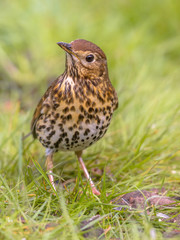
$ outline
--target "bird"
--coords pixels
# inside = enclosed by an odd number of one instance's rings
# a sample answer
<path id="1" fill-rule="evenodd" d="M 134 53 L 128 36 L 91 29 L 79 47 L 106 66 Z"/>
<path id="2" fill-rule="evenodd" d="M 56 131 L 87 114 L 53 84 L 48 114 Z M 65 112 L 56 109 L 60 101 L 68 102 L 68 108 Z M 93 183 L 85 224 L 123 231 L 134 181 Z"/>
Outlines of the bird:
<path id="1" fill-rule="evenodd" d="M 53 156 L 55 152 L 62 151 L 64 152 L 71 151 L 75 152 L 82 169 L 90 185 L 93 194 L 100 195 L 99 191 L 96 187 L 87 170 L 82 157 L 83 150 L 89 147 L 103 137 L 107 130 L 111 120 L 113 113 L 118 107 L 118 97 L 114 87 L 113 87 L 109 78 L 106 56 L 102 49 L 92 42 L 82 39 L 77 39 L 69 43 L 61 42 L 56 43 L 64 50 L 66 55 L 65 70 L 49 87 L 40 100 L 34 112 L 31 124 L 31 132 L 34 139 L 38 139 L 42 145 L 46 148 L 46 163 L 47 173 L 52 186 L 56 192 L 56 188 L 53 175 Z"/>

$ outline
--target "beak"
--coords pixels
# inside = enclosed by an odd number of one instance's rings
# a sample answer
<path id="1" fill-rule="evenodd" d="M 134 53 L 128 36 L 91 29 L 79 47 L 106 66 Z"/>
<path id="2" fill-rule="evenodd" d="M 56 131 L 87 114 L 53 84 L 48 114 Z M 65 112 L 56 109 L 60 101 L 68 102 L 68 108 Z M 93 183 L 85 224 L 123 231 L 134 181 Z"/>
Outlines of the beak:
<path id="1" fill-rule="evenodd" d="M 71 55 L 73 55 L 78 58 L 78 57 L 73 51 L 71 47 L 71 44 L 62 42 L 57 42 L 58 45 L 64 50 Z"/>
<path id="2" fill-rule="evenodd" d="M 58 45 L 67 52 L 69 53 L 72 52 L 71 48 L 71 44 L 66 43 L 62 42 L 57 42 Z"/>

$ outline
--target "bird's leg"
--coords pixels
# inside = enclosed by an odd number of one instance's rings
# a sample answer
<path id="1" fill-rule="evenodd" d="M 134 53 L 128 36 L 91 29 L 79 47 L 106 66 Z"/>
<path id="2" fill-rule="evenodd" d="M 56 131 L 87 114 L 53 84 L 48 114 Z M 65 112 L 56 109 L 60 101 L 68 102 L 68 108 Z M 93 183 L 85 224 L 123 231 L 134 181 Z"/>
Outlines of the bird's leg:
<path id="1" fill-rule="evenodd" d="M 100 195 L 100 193 L 96 188 L 87 170 L 82 158 L 82 151 L 78 151 L 80 152 L 75 152 L 76 156 L 77 154 L 78 160 L 80 163 L 81 167 L 84 172 L 85 176 L 89 182 L 92 190 L 93 194 L 98 195 Z"/>
<path id="2" fill-rule="evenodd" d="M 52 174 L 53 164 L 53 154 L 51 153 L 47 155 L 46 162 L 46 167 L 48 172 L 48 176 L 51 183 L 55 191 L 56 191 L 56 188 L 54 182 L 54 178 Z"/>

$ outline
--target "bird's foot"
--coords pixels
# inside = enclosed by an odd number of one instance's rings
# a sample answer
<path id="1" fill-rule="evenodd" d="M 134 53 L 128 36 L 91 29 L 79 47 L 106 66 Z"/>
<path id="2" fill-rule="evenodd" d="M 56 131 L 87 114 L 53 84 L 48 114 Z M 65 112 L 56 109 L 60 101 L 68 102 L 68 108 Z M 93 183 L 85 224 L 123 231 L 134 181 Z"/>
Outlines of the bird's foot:
<path id="1" fill-rule="evenodd" d="M 93 195 L 94 194 L 98 196 L 101 194 L 96 188 L 94 185 L 92 188 Z"/>

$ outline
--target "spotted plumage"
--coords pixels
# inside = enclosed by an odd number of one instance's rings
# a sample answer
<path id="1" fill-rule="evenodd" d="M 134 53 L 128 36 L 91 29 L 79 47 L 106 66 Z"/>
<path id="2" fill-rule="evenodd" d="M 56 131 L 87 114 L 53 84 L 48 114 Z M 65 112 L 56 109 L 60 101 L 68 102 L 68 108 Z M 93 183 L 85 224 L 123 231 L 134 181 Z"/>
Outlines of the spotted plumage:
<path id="1" fill-rule="evenodd" d="M 66 51 L 66 65 L 65 72 L 56 79 L 47 90 L 41 99 L 35 111 L 31 125 L 31 129 L 33 136 L 39 140 L 46 149 L 47 157 L 47 167 L 49 171 L 52 166 L 52 156 L 54 152 L 60 151 L 74 151 L 78 157 L 86 176 L 90 182 L 93 192 L 98 195 L 99 193 L 91 179 L 86 169 L 81 157 L 82 151 L 103 137 L 110 123 L 112 115 L 118 104 L 117 94 L 112 86 L 108 76 L 107 63 L 106 57 L 103 51 L 94 44 L 86 40 L 78 39 L 69 44 L 60 42 L 57 44 Z M 55 188 L 53 177 L 50 173 L 49 177 L 54 188 Z"/>

